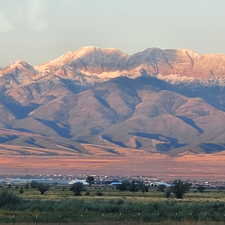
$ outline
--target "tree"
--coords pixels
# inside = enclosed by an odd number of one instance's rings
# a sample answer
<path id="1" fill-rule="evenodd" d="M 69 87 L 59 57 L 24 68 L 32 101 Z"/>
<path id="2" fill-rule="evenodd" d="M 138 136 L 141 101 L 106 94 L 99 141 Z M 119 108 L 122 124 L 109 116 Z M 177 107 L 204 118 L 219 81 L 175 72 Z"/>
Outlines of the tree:
<path id="1" fill-rule="evenodd" d="M 157 190 L 160 192 L 165 192 L 166 188 L 167 187 L 163 184 L 159 184 L 161 185 L 158 185 Z"/>
<path id="2" fill-rule="evenodd" d="M 133 180 L 130 184 L 129 187 L 129 191 L 132 192 L 138 192 L 139 190 L 139 183 L 137 183 L 137 182 Z"/>
<path id="3" fill-rule="evenodd" d="M 38 188 L 39 184 L 37 181 L 36 181 L 32 180 L 30 185 L 32 189 L 33 188 L 35 189 Z"/>
<path id="4" fill-rule="evenodd" d="M 19 191 L 20 194 L 23 194 L 24 192 L 24 190 L 22 186 Z"/>
<path id="5" fill-rule="evenodd" d="M 129 190 L 130 182 L 125 180 L 126 181 L 121 181 L 123 182 L 115 187 L 120 191 L 125 191 Z"/>
<path id="6" fill-rule="evenodd" d="M 25 188 L 25 189 L 29 189 L 29 183 L 26 183 Z"/>
<path id="7" fill-rule="evenodd" d="M 80 183 L 75 183 L 71 186 L 70 190 L 75 194 L 73 195 L 80 196 L 82 191 L 86 191 L 85 190 L 83 183 L 78 182 Z"/>
<path id="8" fill-rule="evenodd" d="M 141 184 L 140 182 L 140 189 L 144 194 L 144 192 L 148 192 L 149 191 L 149 187 L 142 182 Z"/>
<path id="9" fill-rule="evenodd" d="M 200 193 L 203 193 L 205 191 L 206 187 L 204 186 L 198 186 L 197 189 Z"/>
<path id="10" fill-rule="evenodd" d="M 168 198 L 170 198 L 172 193 L 172 192 L 171 188 L 167 188 L 164 193 L 165 193 L 165 197 Z"/>
<path id="11" fill-rule="evenodd" d="M 89 176 L 86 178 L 86 182 L 89 183 L 90 186 L 94 183 L 95 179 L 93 176 Z"/>
<path id="12" fill-rule="evenodd" d="M 146 186 L 143 182 L 132 180 L 134 181 L 130 181 L 132 182 L 126 180 L 124 181 L 120 184 L 116 186 L 117 189 L 121 191 L 125 191 L 136 192 L 140 191 L 144 192 L 148 192 L 148 186 Z"/>
<path id="13" fill-rule="evenodd" d="M 174 194 L 176 198 L 181 199 L 183 198 L 185 193 L 187 193 L 190 189 L 192 185 L 192 184 L 185 182 L 184 182 L 180 180 L 175 180 L 172 185 L 171 190 Z"/>
<path id="14" fill-rule="evenodd" d="M 49 189 L 50 188 L 48 184 L 40 183 L 39 183 L 37 188 L 40 192 L 42 195 L 46 193 Z"/>

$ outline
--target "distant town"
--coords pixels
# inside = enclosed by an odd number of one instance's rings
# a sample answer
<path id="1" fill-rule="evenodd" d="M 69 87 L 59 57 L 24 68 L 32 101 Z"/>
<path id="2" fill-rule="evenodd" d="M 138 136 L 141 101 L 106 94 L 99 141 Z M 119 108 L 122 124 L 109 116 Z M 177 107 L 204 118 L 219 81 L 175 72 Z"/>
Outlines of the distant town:
<path id="1" fill-rule="evenodd" d="M 84 185 L 88 185 L 87 178 L 89 177 L 93 177 L 94 181 L 93 185 L 98 186 L 115 186 L 119 185 L 124 181 L 138 181 L 143 183 L 148 186 L 160 186 L 162 185 L 168 187 L 172 184 L 173 180 L 169 181 L 163 180 L 159 178 L 155 177 L 141 176 L 109 176 L 101 175 L 101 176 L 93 174 L 89 175 L 85 174 L 81 174 L 76 176 L 74 175 L 65 175 L 57 174 L 47 175 L 41 174 L 39 175 L 34 175 L 14 176 L 4 175 L 0 176 L 0 185 L 24 185 L 29 184 L 33 182 L 44 183 L 51 185 L 66 186 L 71 185 L 75 183 L 81 183 Z M 225 181 L 210 181 L 202 179 L 198 180 L 184 180 L 187 182 L 192 183 L 192 187 L 204 186 L 208 189 L 219 189 L 217 188 L 225 189 Z"/>

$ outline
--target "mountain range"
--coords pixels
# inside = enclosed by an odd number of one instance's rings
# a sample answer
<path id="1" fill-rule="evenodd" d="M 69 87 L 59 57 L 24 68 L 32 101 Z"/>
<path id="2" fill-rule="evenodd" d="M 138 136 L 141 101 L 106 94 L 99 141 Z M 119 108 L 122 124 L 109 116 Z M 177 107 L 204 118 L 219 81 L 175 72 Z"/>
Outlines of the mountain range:
<path id="1" fill-rule="evenodd" d="M 23 61 L 18 61 L 0 70 L 0 144 L 6 146 L 17 146 L 46 149 L 64 150 L 81 154 L 91 154 L 83 145 L 88 144 L 95 146 L 107 146 L 106 150 L 114 154 L 120 154 L 113 148 L 135 149 L 151 153 L 156 152 L 168 154 L 189 153 L 213 153 L 225 150 L 225 55 L 219 54 L 208 54 L 202 55 L 189 49 L 167 49 L 151 48 L 132 55 L 126 54 L 117 49 L 105 49 L 89 46 L 66 54 L 56 59 L 41 65 L 33 66 Z"/>

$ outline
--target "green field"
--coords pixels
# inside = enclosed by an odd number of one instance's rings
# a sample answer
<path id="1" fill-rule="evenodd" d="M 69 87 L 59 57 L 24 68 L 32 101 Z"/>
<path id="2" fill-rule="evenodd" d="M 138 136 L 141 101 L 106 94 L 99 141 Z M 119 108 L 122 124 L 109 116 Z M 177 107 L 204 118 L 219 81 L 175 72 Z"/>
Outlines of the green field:
<path id="1" fill-rule="evenodd" d="M 29 188 L 28 190 L 24 189 L 25 192 L 22 194 L 19 193 L 19 189 L 14 189 L 13 191 L 20 196 L 25 199 L 34 200 L 40 200 L 38 199 L 47 200 L 53 200 L 78 199 L 87 200 L 102 199 L 106 200 L 117 199 L 123 199 L 128 201 L 137 202 L 158 202 L 167 200 L 165 197 L 165 193 L 154 190 L 149 191 L 144 193 L 140 192 L 126 192 L 128 191 L 123 192 L 110 188 L 93 188 L 95 187 L 88 188 L 89 196 L 86 196 L 84 191 L 82 196 L 74 196 L 72 192 L 68 188 L 58 187 L 54 187 L 49 190 L 46 195 L 40 195 L 40 192 L 38 190 Z M 225 202 L 225 191 L 211 190 L 207 190 L 202 193 L 196 192 L 197 191 L 192 191 L 186 194 L 184 199 L 180 200 L 176 200 L 175 198 L 170 198 L 169 201 L 171 200 L 186 202 Z M 97 196 L 96 192 L 101 191 L 104 196 Z"/>
<path id="2" fill-rule="evenodd" d="M 165 193 L 160 192 L 156 190 L 151 190 L 145 193 L 139 192 L 123 192 L 110 188 L 90 188 L 82 193 L 82 196 L 74 196 L 68 187 L 51 187 L 49 191 L 42 196 L 38 190 L 31 188 L 28 189 L 24 188 L 24 193 L 20 194 L 20 187 L 10 187 L 9 191 L 14 193 L 20 197 L 18 201 L 1 205 L 0 199 L 0 224 L 47 224 L 49 223 L 54 224 L 99 225 L 140 225 L 174 225 L 178 224 L 185 225 L 219 225 L 225 224 L 225 191 L 212 191 L 206 190 L 203 194 L 192 190 L 186 194 L 184 199 L 178 200 L 173 197 L 168 199 L 165 197 Z"/>
<path id="3" fill-rule="evenodd" d="M 92 223 L 40 223 L 43 225 L 79 225 L 224 225 L 224 222 L 194 222 L 190 221 L 182 222 L 177 222 L 171 221 L 156 223 L 152 223 L 134 222 L 110 222 L 100 221 L 102 222 Z M 20 225 L 31 225 L 36 223 L 17 223 Z M 9 223 L 6 223 L 2 224 L 1 222 L 1 225 L 9 225 Z M 17 224 L 16 222 L 15 224 Z M 38 222 L 37 224 L 39 224 Z"/>
<path id="4" fill-rule="evenodd" d="M 80 225 L 224 225 L 224 222 L 194 222 L 190 221 L 182 222 L 178 222 L 170 221 L 157 223 L 153 223 L 135 222 L 110 222 L 100 221 L 102 222 L 90 223 L 40 223 L 43 225 Z M 36 223 L 17 223 L 20 225 L 31 225 Z M 9 225 L 9 223 L 6 223 L 2 224 L 1 222 L 1 225 Z M 16 222 L 15 224 L 17 224 Z M 39 224 L 38 222 L 37 224 Z"/>

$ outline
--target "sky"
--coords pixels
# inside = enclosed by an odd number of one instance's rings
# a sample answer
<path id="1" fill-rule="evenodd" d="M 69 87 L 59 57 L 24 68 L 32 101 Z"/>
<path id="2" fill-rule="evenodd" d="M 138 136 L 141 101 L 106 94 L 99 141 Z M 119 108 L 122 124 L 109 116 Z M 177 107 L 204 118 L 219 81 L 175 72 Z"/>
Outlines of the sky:
<path id="1" fill-rule="evenodd" d="M 131 54 L 151 47 L 168 48 L 186 48 L 194 50 L 200 53 L 225 53 L 225 1 L 223 0 L 0 0 L 0 66 L 3 67 L 17 60 L 24 60 L 34 65 L 40 64 L 57 57 L 69 51 L 73 51 L 83 46 L 96 46 L 106 48 L 118 48 L 127 53 Z"/>

